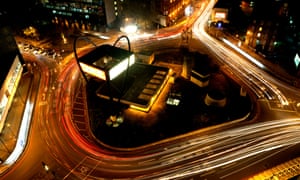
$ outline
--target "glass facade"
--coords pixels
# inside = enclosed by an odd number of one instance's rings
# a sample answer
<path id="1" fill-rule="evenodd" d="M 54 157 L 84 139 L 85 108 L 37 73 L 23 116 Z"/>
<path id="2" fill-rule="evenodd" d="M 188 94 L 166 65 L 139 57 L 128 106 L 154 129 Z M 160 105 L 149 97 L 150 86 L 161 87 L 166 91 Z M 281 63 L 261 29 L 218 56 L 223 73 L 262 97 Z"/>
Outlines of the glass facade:
<path id="1" fill-rule="evenodd" d="M 75 28 L 85 30 L 100 30 L 101 28 L 107 26 L 115 19 L 110 16 L 116 12 L 109 12 L 113 10 L 114 2 L 111 0 L 69 0 L 61 1 L 49 0 L 43 2 L 43 7 L 47 9 L 52 19 L 52 22 L 59 25 L 64 26 L 68 28 Z"/>
<path id="2" fill-rule="evenodd" d="M 0 134 L 4 126 L 6 117 L 9 110 L 17 88 L 22 75 L 23 69 L 23 67 L 19 58 L 16 56 L 10 69 L 8 74 L 1 87 L 0 94 Z"/>

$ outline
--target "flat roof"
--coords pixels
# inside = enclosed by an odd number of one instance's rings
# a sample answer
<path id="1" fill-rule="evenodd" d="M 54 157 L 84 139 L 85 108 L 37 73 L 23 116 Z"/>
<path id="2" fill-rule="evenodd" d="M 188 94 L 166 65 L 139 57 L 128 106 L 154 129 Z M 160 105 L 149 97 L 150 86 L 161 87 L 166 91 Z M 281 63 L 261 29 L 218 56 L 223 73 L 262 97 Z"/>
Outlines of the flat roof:
<path id="1" fill-rule="evenodd" d="M 155 101 L 161 90 L 167 82 L 170 68 L 158 66 L 148 64 L 140 63 L 135 63 L 126 71 L 121 74 L 115 79 L 109 82 L 103 83 L 98 89 L 96 93 L 98 97 L 108 99 L 112 98 L 114 101 L 118 101 L 120 98 L 120 102 L 128 105 L 132 105 L 144 111 L 148 111 L 151 107 L 153 102 Z"/>

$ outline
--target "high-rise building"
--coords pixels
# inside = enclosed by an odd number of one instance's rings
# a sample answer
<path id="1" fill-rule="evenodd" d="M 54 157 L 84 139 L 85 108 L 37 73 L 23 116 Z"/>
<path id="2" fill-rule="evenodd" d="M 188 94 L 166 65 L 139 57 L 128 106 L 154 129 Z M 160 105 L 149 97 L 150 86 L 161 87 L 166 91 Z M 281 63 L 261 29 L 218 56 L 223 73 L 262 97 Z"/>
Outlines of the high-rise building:
<path id="1" fill-rule="evenodd" d="M 189 5 L 190 5 L 192 1 L 190 0 L 154 0 L 153 3 L 154 3 L 153 7 L 155 12 L 156 12 L 156 17 L 155 22 L 164 27 L 169 26 L 173 24 L 179 19 L 185 16 L 185 8 Z"/>
<path id="2" fill-rule="evenodd" d="M 83 30 L 89 30 L 98 31 L 106 27 L 112 26 L 116 20 L 117 14 L 116 10 L 117 4 L 116 6 L 116 1 L 112 0 L 66 0 L 62 1 L 50 0 L 46 0 L 42 2 L 43 7 L 47 10 L 53 23 L 70 28 L 75 28 Z"/>

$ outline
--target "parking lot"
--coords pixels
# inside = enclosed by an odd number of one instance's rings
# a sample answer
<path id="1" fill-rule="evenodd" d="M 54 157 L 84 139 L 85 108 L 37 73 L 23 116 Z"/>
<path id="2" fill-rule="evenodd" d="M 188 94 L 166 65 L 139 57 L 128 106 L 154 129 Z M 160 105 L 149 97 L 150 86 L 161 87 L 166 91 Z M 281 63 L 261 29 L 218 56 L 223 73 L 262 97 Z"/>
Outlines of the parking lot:
<path id="1" fill-rule="evenodd" d="M 21 52 L 26 52 L 31 53 L 35 55 L 39 55 L 44 56 L 49 58 L 61 60 L 62 59 L 62 55 L 57 51 L 53 49 L 49 48 L 44 48 L 39 46 L 35 46 L 31 44 L 18 42 L 18 46 Z"/>

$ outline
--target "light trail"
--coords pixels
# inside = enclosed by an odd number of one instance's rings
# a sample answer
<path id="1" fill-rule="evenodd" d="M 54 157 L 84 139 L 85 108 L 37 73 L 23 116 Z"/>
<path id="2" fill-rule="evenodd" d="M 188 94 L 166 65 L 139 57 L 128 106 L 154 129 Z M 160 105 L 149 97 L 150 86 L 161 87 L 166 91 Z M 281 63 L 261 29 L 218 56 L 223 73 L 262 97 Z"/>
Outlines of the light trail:
<path id="1" fill-rule="evenodd" d="M 51 152 L 55 158 L 61 165 L 70 170 L 65 179 L 72 176 L 82 179 L 105 179 L 107 174 L 114 174 L 113 179 L 117 179 L 121 180 L 130 177 L 137 179 L 171 179 L 188 177 L 193 175 L 206 173 L 220 167 L 224 167 L 237 162 L 243 159 L 257 155 L 264 152 L 282 148 L 300 143 L 300 118 L 272 119 L 268 121 L 232 128 L 228 130 L 211 134 L 203 135 L 193 134 L 192 139 L 179 140 L 175 138 L 167 144 L 160 142 L 155 143 L 155 151 L 141 155 L 137 153 L 133 155 L 125 157 L 118 154 L 120 152 L 109 152 L 96 145 L 84 138 L 74 126 L 72 116 L 72 109 L 70 105 L 74 103 L 75 96 L 79 80 L 78 69 L 74 62 L 70 61 L 71 62 L 59 75 L 57 81 L 49 80 L 49 87 L 55 87 L 56 91 L 54 92 L 50 89 L 45 89 L 52 95 L 50 101 L 50 106 L 41 106 L 40 111 L 44 113 L 49 113 L 44 115 L 46 120 L 40 122 L 47 131 L 44 136 L 45 144 L 56 147 L 51 149 Z M 285 103 L 285 98 L 275 86 L 267 81 L 263 75 L 254 71 L 255 68 L 242 60 L 228 49 L 220 46 L 218 42 L 205 33 L 203 27 L 207 20 L 215 1 L 210 2 L 196 23 L 199 28 L 193 29 L 196 36 L 203 40 L 210 48 L 214 49 L 219 56 L 225 59 L 228 66 L 241 74 L 241 78 L 247 78 L 251 77 L 253 81 L 246 81 L 249 85 L 260 82 L 266 86 L 256 85 L 255 90 L 263 89 L 265 87 L 282 98 L 281 102 Z M 83 174 L 78 167 L 84 162 L 86 168 L 92 169 L 98 177 L 93 176 L 93 173 Z M 98 176 L 104 174 L 102 178 Z M 72 56 L 68 57 L 72 60 Z M 26 128 L 23 132 L 27 132 Z"/>

